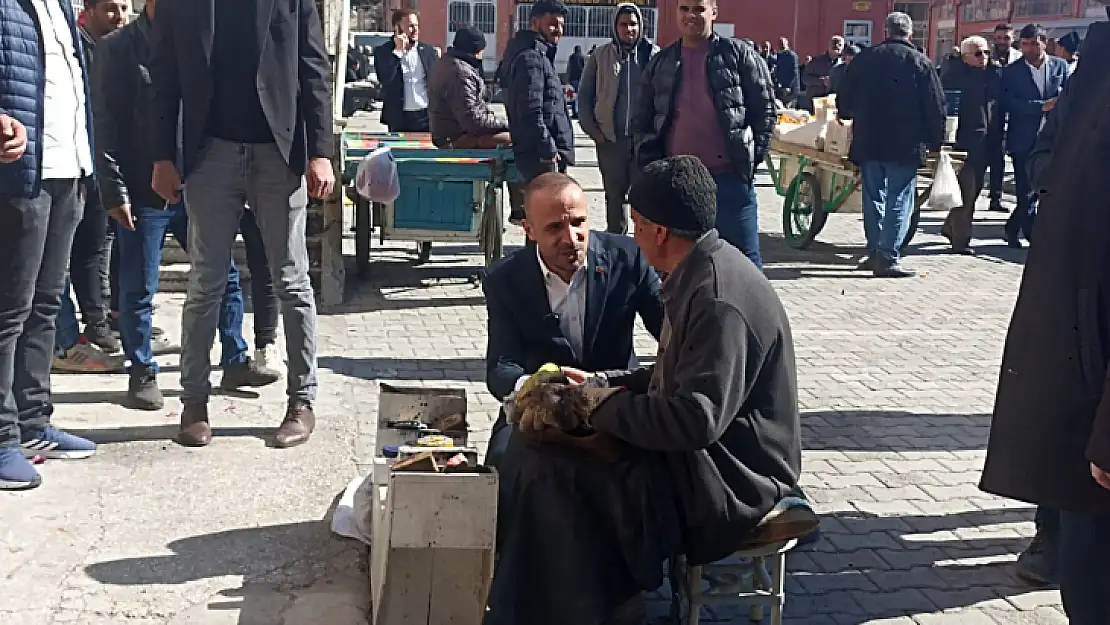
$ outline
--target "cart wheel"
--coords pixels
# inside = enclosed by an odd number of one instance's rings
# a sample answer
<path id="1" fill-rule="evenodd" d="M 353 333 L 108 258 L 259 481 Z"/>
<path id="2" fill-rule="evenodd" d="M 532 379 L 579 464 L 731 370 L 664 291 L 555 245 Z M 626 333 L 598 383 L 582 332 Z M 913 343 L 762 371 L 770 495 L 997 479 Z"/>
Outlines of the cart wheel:
<path id="1" fill-rule="evenodd" d="M 372 231 L 371 202 L 359 196 L 355 205 L 355 238 L 356 248 L 355 253 L 357 276 L 364 280 L 369 278 L 369 269 Z"/>
<path id="2" fill-rule="evenodd" d="M 900 247 L 900 250 L 905 250 L 910 244 L 918 229 L 921 213 L 919 209 L 915 209 L 912 214 L 909 226 L 907 230 L 907 234 Z"/>
<path id="3" fill-rule="evenodd" d="M 815 239 L 826 223 L 828 214 L 824 209 L 820 183 L 816 176 L 807 171 L 798 175 L 784 199 L 784 235 L 789 245 L 796 249 L 806 249 Z"/>

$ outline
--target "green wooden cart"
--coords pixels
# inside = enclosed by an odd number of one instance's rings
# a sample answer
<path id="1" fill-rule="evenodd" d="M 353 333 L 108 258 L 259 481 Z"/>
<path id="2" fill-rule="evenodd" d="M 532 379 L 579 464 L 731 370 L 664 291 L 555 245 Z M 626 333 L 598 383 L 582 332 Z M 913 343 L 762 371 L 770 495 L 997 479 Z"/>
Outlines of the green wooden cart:
<path id="1" fill-rule="evenodd" d="M 787 143 L 776 139 L 772 141 L 772 148 L 765 161 L 777 192 L 783 199 L 783 230 L 786 241 L 794 249 L 806 249 L 818 236 L 832 213 L 862 213 L 861 177 L 858 170 L 847 158 L 803 146 Z M 931 154 L 919 172 L 914 211 L 908 231 L 902 247 L 909 245 L 918 228 L 921 209 L 929 198 L 938 159 L 936 154 Z M 957 169 L 961 166 L 964 153 L 947 150 Z"/>

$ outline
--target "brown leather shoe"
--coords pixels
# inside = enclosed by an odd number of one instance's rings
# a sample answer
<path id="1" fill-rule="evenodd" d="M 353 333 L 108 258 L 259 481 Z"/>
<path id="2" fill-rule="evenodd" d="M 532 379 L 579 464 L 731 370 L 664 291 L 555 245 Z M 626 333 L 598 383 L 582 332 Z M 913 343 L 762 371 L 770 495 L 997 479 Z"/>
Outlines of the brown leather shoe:
<path id="1" fill-rule="evenodd" d="M 185 404 L 180 419 L 180 428 L 176 440 L 180 444 L 187 447 L 205 447 L 212 441 L 212 431 L 208 421 L 207 404 Z"/>
<path id="2" fill-rule="evenodd" d="M 313 408 L 308 402 L 301 400 L 293 400 L 289 404 L 284 420 L 278 429 L 275 438 L 275 446 L 279 448 L 288 448 L 300 445 L 308 441 L 315 427 L 315 416 Z"/>

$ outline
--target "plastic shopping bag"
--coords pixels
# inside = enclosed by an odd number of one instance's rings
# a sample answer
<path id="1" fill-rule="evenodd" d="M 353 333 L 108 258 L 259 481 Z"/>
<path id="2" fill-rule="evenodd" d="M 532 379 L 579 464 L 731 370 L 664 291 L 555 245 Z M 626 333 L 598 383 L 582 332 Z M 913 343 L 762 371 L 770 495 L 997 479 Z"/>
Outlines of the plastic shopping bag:
<path id="1" fill-rule="evenodd" d="M 941 152 L 938 159 L 938 163 L 935 173 L 930 198 L 930 206 L 937 210 L 950 210 L 962 205 L 962 196 L 957 175 L 950 156 L 947 152 Z"/>
<path id="2" fill-rule="evenodd" d="M 362 197 L 373 202 L 386 203 L 396 200 L 400 193 L 400 186 L 396 162 L 389 148 L 383 147 L 375 150 L 363 158 L 358 167 L 355 179 L 355 188 Z"/>

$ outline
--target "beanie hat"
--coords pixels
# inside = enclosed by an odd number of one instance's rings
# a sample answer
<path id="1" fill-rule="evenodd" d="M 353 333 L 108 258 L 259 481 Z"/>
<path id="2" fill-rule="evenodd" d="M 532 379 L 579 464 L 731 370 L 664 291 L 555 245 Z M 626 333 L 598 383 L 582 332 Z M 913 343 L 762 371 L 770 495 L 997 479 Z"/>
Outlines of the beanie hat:
<path id="1" fill-rule="evenodd" d="M 456 32 L 452 47 L 461 52 L 472 54 L 476 54 L 486 48 L 487 43 L 484 34 L 474 26 L 468 25 L 459 28 Z"/>
<path id="2" fill-rule="evenodd" d="M 629 203 L 636 212 L 647 220 L 664 227 L 704 234 L 715 227 L 717 208 L 717 185 L 711 174 L 699 158 L 692 156 L 674 156 L 654 162 L 646 166 L 629 191 Z"/>
<path id="3" fill-rule="evenodd" d="M 532 6 L 530 14 L 530 19 L 539 18 L 550 14 L 567 15 L 569 11 L 562 0 L 536 0 Z"/>

